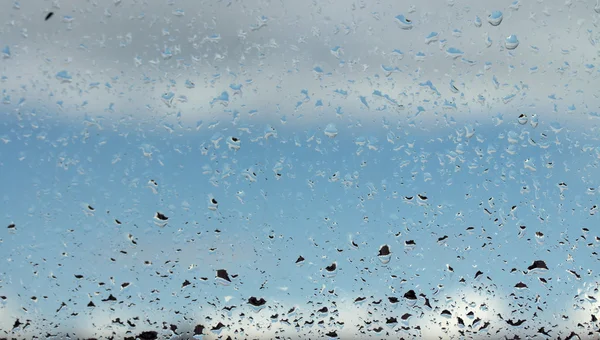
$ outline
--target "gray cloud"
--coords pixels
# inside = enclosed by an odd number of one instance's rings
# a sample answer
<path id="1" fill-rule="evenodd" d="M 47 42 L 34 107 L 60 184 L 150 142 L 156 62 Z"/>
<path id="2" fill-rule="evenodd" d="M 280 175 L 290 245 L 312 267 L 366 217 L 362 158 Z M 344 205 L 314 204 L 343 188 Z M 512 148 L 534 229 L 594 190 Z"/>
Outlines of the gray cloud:
<path id="1" fill-rule="evenodd" d="M 78 1 L 62 1 L 59 8 L 24 2 L 20 8 L 1 13 L 6 41 L 13 55 L 3 60 L 3 74 L 9 78 L 2 84 L 14 105 L 22 96 L 31 107 L 57 108 L 56 101 L 62 101 L 62 116 L 128 114 L 161 117 L 180 111 L 185 122 L 224 117 L 223 110 L 239 110 L 243 117 L 251 110 L 258 110 L 257 118 L 271 119 L 286 114 L 291 122 L 295 116 L 304 115 L 300 123 L 333 116 L 336 107 L 355 117 L 380 117 L 400 112 L 401 117 L 411 117 L 421 105 L 427 111 L 416 119 L 428 124 L 434 117 L 433 111 L 450 114 L 459 119 L 475 116 L 485 120 L 498 111 L 538 112 L 542 118 L 586 122 L 598 103 L 598 92 L 590 86 L 598 80 L 597 66 L 588 68 L 599 54 L 594 40 L 600 40 L 596 27 L 599 15 L 590 1 L 564 1 L 524 2 L 512 7 L 509 2 L 422 1 L 400 6 L 389 0 L 376 3 L 345 1 L 318 2 L 246 1 L 199 2 L 194 1 L 160 2 L 123 1 L 81 5 Z M 386 110 L 377 111 L 387 102 L 372 94 L 376 90 L 402 104 L 406 110 L 395 110 L 388 101 Z M 493 9 L 503 11 L 504 19 L 499 26 L 491 26 L 486 19 Z M 504 39 L 511 34 L 517 35 L 521 45 L 511 52 L 504 47 Z M 414 22 L 411 30 L 400 29 L 394 17 L 401 13 Z M 210 102 L 227 90 L 231 101 L 226 108 Z M 65 69 L 73 78 L 71 83 L 61 83 L 54 75 Z M 175 98 L 170 108 L 160 98 L 166 92 L 173 92 Z M 446 48 L 460 49 L 465 55 L 455 59 L 447 55 Z M 308 91 L 310 99 L 297 110 L 295 105 L 304 98 L 303 88 Z M 440 39 L 427 44 L 424 37 L 436 31 Z M 430 80 L 439 95 L 419 85 Z M 457 110 L 445 110 L 441 105 L 446 101 L 456 104 Z M 235 94 L 229 84 L 243 84 L 241 94 Z M 344 53 L 336 57 L 330 50 L 338 45 Z M 387 76 L 381 65 L 399 70 Z M 196 83 L 194 90 L 184 87 L 185 79 Z M 48 21 L 42 20 L 50 9 L 56 15 Z M 473 23 L 477 15 L 483 21 L 480 28 Z M 325 73 L 319 76 L 312 69 L 320 66 Z M 424 61 L 415 60 L 418 52 L 425 53 Z M 363 95 L 369 104 L 368 110 L 359 99 Z M 403 59 L 391 52 L 396 49 L 404 53 Z M 168 48 L 173 54 L 169 59 L 162 55 Z M 451 92 L 450 81 L 459 89 L 458 93 Z M 320 98 L 325 106 L 315 109 L 315 104 Z M 346 91 L 347 96 L 335 93 L 336 88 Z M 188 102 L 177 102 L 178 96 L 185 96 Z M 478 103 L 479 95 L 485 97 L 485 104 Z M 565 118 L 572 104 L 576 109 Z M 505 103 L 504 98 L 511 95 L 515 98 Z M 487 36 L 493 42 L 486 46 Z M 97 88 L 88 85 L 98 81 Z M 548 99 L 554 93 L 557 100 Z"/>

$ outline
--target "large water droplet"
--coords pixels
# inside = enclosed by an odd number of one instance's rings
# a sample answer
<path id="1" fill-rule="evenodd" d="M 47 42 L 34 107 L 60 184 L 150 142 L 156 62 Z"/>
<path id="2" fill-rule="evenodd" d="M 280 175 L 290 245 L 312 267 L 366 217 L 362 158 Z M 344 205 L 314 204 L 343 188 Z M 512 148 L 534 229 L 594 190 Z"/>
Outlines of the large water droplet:
<path id="1" fill-rule="evenodd" d="M 512 34 L 514 35 L 511 35 L 505 39 L 505 47 L 510 50 L 514 50 L 519 45 L 519 41 L 516 35 Z"/>
<path id="2" fill-rule="evenodd" d="M 500 25 L 503 19 L 503 15 L 501 11 L 493 11 L 488 17 L 488 21 L 492 26 L 496 26 Z"/>
<path id="3" fill-rule="evenodd" d="M 413 24 L 411 20 L 407 19 L 404 15 L 400 14 L 395 17 L 396 21 L 400 27 L 401 28 L 407 30 L 409 30 L 413 28 Z"/>

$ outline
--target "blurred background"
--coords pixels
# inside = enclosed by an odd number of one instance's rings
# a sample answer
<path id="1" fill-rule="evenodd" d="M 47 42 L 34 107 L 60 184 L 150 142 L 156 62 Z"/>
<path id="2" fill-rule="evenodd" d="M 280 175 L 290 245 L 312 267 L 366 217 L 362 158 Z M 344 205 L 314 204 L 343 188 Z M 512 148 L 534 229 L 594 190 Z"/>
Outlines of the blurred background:
<path id="1" fill-rule="evenodd" d="M 600 147 L 598 73 L 600 4 L 589 1 L 352 1 L 299 2 L 285 1 L 34 1 L 7 1 L 0 12 L 0 85 L 2 101 L 0 118 L 0 338 L 253 338 L 332 338 L 493 337 L 592 338 L 598 336 L 598 199 Z"/>

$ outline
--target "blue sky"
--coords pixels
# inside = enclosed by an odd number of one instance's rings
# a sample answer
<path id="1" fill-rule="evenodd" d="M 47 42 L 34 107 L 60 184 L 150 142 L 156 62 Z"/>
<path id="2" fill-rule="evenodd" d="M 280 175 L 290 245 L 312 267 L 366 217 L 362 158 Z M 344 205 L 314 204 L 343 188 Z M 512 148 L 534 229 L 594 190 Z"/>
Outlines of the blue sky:
<path id="1" fill-rule="evenodd" d="M 3 14 L 2 103 L 0 110 L 0 218 L 0 337 L 109 338 L 138 337 L 155 331 L 158 338 L 187 339 L 202 324 L 204 338 L 285 338 L 442 337 L 494 338 L 518 336 L 564 338 L 574 332 L 582 339 L 598 335 L 598 203 L 600 146 L 598 142 L 597 40 L 598 9 L 592 3 L 548 1 L 542 3 L 446 1 L 442 10 L 434 0 L 400 6 L 392 2 L 266 3 L 260 1 L 205 3 L 186 1 L 139 5 L 118 1 L 96 6 L 66 3 L 15 3 Z M 499 25 L 490 24 L 488 16 L 499 9 L 504 17 Z M 516 33 L 520 46 L 508 49 L 505 39 Z M 385 244 L 391 252 L 388 264 L 377 255 Z M 215 277 L 218 269 L 227 270 L 230 284 Z M 248 303 L 251 297 L 267 301 L 260 309 Z M 548 270 L 533 269 L 534 261 L 543 261 Z"/>
<path id="2" fill-rule="evenodd" d="M 378 150 L 365 150 L 357 156 L 356 138 L 367 134 L 384 134 L 387 130 L 341 129 L 334 139 L 319 133 L 307 143 L 304 133 L 283 125 L 275 138 L 262 139 L 264 128 L 259 125 L 248 133 L 236 133 L 235 126 L 223 126 L 222 130 L 241 139 L 240 150 L 228 149 L 224 138 L 215 146 L 211 141 L 213 131 L 174 134 L 156 133 L 142 138 L 142 131 L 120 136 L 118 132 L 73 124 L 47 129 L 45 140 L 8 133 L 10 141 L 2 147 L 5 220 L 16 225 L 3 236 L 5 319 L 8 328 L 15 318 L 35 320 L 33 332 L 51 325 L 39 319 L 49 314 L 66 330 L 98 335 L 113 331 L 123 335 L 127 328 L 100 324 L 139 316 L 142 321 L 150 316 L 189 328 L 193 321 L 210 327 L 222 320 L 234 331 L 238 313 L 222 319 L 221 308 L 233 305 L 245 312 L 249 296 L 265 297 L 268 307 L 254 316 L 246 334 L 260 337 L 272 314 L 284 312 L 297 305 L 305 320 L 324 318 L 310 315 L 319 303 L 332 308 L 332 300 L 339 305 L 339 321 L 350 320 L 339 333 L 349 336 L 357 333 L 360 311 L 374 313 L 362 319 L 382 322 L 388 317 L 424 313 L 408 325 L 423 324 L 423 335 L 441 333 L 440 321 L 456 334 L 457 324 L 436 314 L 447 308 L 466 320 L 469 309 L 487 316 L 493 332 L 520 334 L 538 329 L 508 328 L 495 314 L 507 319 L 527 319 L 526 326 L 556 324 L 555 332 L 587 320 L 586 313 L 573 311 L 577 291 L 594 290 L 594 215 L 589 215 L 595 196 L 586 194 L 588 187 L 598 188 L 589 170 L 598 162 L 589 153 L 554 144 L 541 152 L 524 140 L 516 142 L 519 154 L 505 153 L 507 131 L 526 131 L 566 140 L 578 131 L 553 133 L 542 125 L 535 128 L 508 123 L 504 126 L 479 128 L 468 141 L 459 125 L 439 132 L 442 143 L 410 132 L 394 144 L 380 140 Z M 427 313 L 401 302 L 397 306 L 367 304 L 391 296 L 401 297 L 409 290 L 427 295 L 435 309 Z M 460 156 L 465 162 L 447 160 L 456 145 L 447 137 L 463 139 L 466 151 Z M 216 269 L 226 269 L 230 275 L 240 275 L 227 287 L 215 282 Z M 545 261 L 550 271 L 543 274 L 524 274 L 535 259 Z M 389 245 L 392 260 L 385 266 L 377 257 L 381 245 Z M 494 146 L 499 152 L 479 158 L 474 150 Z M 325 276 L 324 268 L 335 261 L 339 269 L 333 278 Z M 163 228 L 154 217 L 157 211 L 169 217 Z M 526 158 L 534 159 L 536 172 L 523 168 Z M 112 294 L 119 300 L 117 307 L 101 301 Z M 256 182 L 249 181 L 243 173 L 247 168 L 256 174 Z M 558 184 L 564 180 L 568 186 L 562 201 Z M 79 326 L 91 319 L 98 322 L 97 329 Z M 368 297 L 366 303 L 357 308 L 352 302 L 359 297 Z M 541 163 L 545 154 L 554 165 L 550 170 Z M 536 242 L 535 231 L 544 233 L 544 243 Z M 521 292 L 513 287 L 521 281 L 529 287 Z M 217 199 L 217 210 L 210 210 L 210 197 Z M 527 227 L 522 238 L 517 237 L 521 224 Z M 545 287 L 538 281 L 538 276 L 551 280 Z M 299 255 L 305 258 L 303 266 L 294 265 Z M 485 302 L 493 312 L 478 311 Z M 404 245 L 409 239 L 417 243 L 412 249 Z M 567 269 L 574 270 L 583 277 L 577 280 Z M 566 321 L 553 319 L 561 314 L 571 317 Z M 580 304 L 590 313 L 593 303 Z M 543 308 L 532 320 L 537 304 Z M 433 295 L 439 284 L 444 286 L 439 294 Z M 478 270 L 484 273 L 477 281 L 474 277 Z M 590 230 L 583 241 L 583 226 Z M 122 291 L 120 285 L 126 282 L 131 285 Z M 68 305 L 55 314 L 63 301 Z M 181 289 L 185 279 L 192 285 Z M 393 152 L 396 143 L 405 147 Z M 178 310 L 190 319 L 173 314 Z M 90 300 L 98 307 L 86 308 Z M 418 195 L 427 196 L 419 205 Z M 301 327 L 297 336 L 309 331 Z M 544 298 L 535 304 L 537 294 Z M 84 142 L 80 136 L 90 134 Z"/>

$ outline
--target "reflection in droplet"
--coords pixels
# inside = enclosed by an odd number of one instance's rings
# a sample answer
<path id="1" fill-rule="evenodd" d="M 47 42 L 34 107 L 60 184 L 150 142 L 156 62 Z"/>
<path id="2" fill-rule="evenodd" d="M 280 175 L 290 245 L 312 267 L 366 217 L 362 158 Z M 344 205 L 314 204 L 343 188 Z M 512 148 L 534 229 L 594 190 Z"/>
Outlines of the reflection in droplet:
<path id="1" fill-rule="evenodd" d="M 513 35 L 508 36 L 505 40 L 505 47 L 510 50 L 513 50 L 517 48 L 519 44 L 519 41 L 516 35 L 513 34 Z"/>

